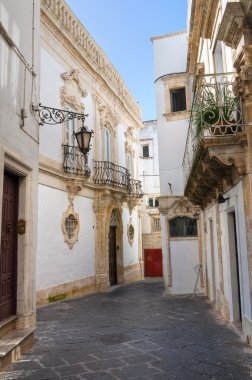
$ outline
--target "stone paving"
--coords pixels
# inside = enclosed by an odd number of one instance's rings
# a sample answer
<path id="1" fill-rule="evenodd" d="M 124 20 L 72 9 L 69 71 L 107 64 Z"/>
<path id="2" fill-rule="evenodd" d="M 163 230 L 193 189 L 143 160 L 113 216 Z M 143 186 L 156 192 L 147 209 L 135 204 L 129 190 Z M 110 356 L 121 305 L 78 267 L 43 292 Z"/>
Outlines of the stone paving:
<path id="1" fill-rule="evenodd" d="M 162 281 L 150 280 L 116 288 L 109 293 L 97 294 L 51 304 L 38 309 L 36 345 L 32 351 L 24 355 L 0 375 L 1 380 L 13 379 L 48 380 L 58 379 L 77 380 L 107 380 L 111 379 L 160 380 L 178 379 L 183 380 L 224 379 L 246 380 L 252 378 L 252 349 L 242 343 L 236 334 L 211 307 L 205 299 L 167 296 L 163 294 Z"/>

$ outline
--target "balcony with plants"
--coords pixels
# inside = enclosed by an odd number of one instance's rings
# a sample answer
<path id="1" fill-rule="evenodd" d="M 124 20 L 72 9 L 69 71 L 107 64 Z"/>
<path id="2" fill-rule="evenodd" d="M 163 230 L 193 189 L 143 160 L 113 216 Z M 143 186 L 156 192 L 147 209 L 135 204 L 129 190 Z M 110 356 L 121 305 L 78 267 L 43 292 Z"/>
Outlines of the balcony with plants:
<path id="1" fill-rule="evenodd" d="M 189 197 L 194 203 L 201 205 L 210 201 L 216 197 L 216 193 L 225 191 L 228 187 L 233 185 L 246 170 L 246 152 L 247 140 L 240 96 L 234 93 L 235 75 L 232 73 L 206 75 L 197 77 L 187 138 L 183 162 L 184 177 L 185 185 L 185 195 Z"/>

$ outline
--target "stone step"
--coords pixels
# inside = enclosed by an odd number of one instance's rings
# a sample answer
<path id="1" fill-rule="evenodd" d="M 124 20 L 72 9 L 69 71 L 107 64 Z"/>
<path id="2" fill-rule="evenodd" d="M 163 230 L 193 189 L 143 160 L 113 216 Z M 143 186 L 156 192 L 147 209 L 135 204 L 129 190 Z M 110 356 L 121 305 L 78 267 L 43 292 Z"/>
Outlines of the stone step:
<path id="1" fill-rule="evenodd" d="M 17 317 L 14 315 L 7 318 L 0 322 L 0 339 L 1 339 L 8 333 L 13 330 L 15 330 Z"/>
<path id="2" fill-rule="evenodd" d="M 4 369 L 14 361 L 18 359 L 21 355 L 32 347 L 34 343 L 35 337 L 35 328 L 27 328 L 29 329 L 17 330 L 13 330 L 9 332 L 0 339 L 0 372 Z"/>

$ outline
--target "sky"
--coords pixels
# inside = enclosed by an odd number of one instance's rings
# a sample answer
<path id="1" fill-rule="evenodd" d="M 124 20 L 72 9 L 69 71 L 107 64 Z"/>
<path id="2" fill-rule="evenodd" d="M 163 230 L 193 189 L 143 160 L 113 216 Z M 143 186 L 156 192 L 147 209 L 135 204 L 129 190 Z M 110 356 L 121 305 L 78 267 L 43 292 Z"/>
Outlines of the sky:
<path id="1" fill-rule="evenodd" d="M 121 76 L 129 90 L 139 104 L 142 110 L 142 117 L 143 121 L 156 119 L 156 113 L 154 83 L 153 50 L 150 37 L 157 36 L 186 29 L 187 0 L 66 0 L 67 3 L 97 43 L 103 50 L 112 64 Z"/>

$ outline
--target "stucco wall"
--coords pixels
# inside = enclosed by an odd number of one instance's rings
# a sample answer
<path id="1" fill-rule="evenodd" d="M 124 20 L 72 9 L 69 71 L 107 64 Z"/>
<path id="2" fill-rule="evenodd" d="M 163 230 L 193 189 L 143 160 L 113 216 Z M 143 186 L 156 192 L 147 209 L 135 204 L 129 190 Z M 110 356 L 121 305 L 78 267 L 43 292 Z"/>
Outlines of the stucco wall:
<path id="1" fill-rule="evenodd" d="M 94 220 L 92 207 L 93 203 L 92 199 L 76 196 L 74 203 L 75 212 L 79 215 L 80 230 L 78 240 L 73 249 L 69 249 L 68 245 L 64 242 L 64 238 L 61 227 L 63 213 L 67 208 L 69 203 L 67 197 L 67 193 L 59 190 L 48 187 L 43 185 L 39 185 L 39 211 L 38 216 L 40 221 L 38 235 L 37 279 L 37 290 L 87 277 L 95 274 L 95 249 Z"/>

